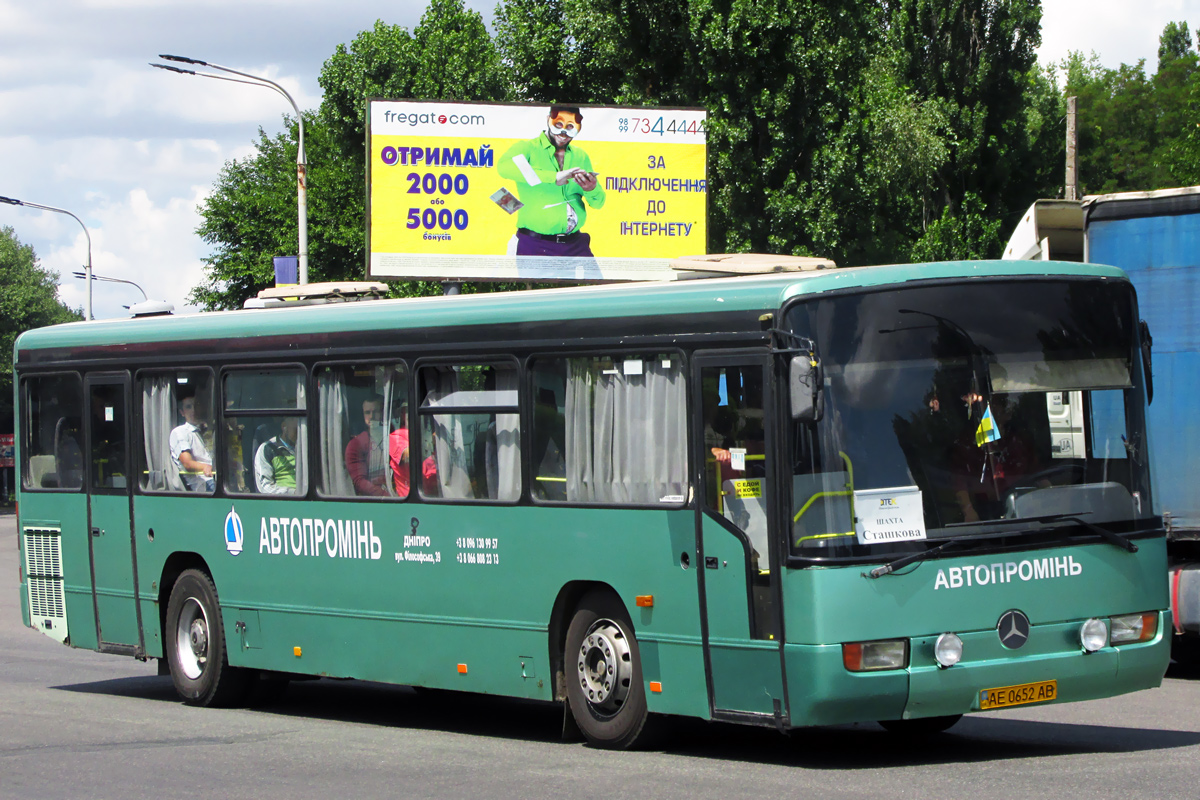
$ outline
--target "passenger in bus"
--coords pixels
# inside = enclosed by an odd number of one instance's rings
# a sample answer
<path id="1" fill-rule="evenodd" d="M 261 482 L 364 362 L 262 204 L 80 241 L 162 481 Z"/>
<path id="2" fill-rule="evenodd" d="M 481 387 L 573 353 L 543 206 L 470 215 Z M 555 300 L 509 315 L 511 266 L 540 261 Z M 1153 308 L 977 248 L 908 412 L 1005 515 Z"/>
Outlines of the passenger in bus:
<path id="1" fill-rule="evenodd" d="M 396 497 L 404 498 L 408 496 L 410 482 L 409 469 L 409 430 L 405 425 L 394 430 L 389 434 L 389 464 L 393 477 L 393 487 Z"/>
<path id="2" fill-rule="evenodd" d="M 197 399 L 193 394 L 180 398 L 178 406 L 180 415 L 184 418 L 184 422 L 172 430 L 169 436 L 169 444 L 172 461 L 188 490 L 198 492 L 212 492 L 215 487 L 211 451 L 212 436 L 210 426 L 198 417 Z"/>
<path id="3" fill-rule="evenodd" d="M 284 417 L 281 422 L 279 435 L 268 440 L 259 447 L 254 460 L 255 481 L 259 492 L 273 494 L 295 494 L 297 490 L 296 475 L 296 446 L 299 421 L 298 417 Z"/>
<path id="4" fill-rule="evenodd" d="M 357 495 L 370 496 L 384 496 L 388 494 L 385 479 L 388 463 L 387 449 L 390 437 L 384 435 L 383 410 L 384 398 L 376 393 L 362 402 L 362 412 L 366 429 L 348 442 L 344 454 L 345 465 Z"/>
<path id="5" fill-rule="evenodd" d="M 986 412 L 991 412 L 996 438 L 990 441 L 972 431 L 970 441 L 957 450 L 956 489 L 955 496 L 965 522 L 972 522 L 999 518 L 1004 515 L 1007 495 L 1020 487 L 1046 488 L 1051 485 L 1042 472 L 1048 458 L 1038 448 L 1028 419 L 1017 414 L 1021 398 L 1015 395 L 993 394 L 989 400 L 974 393 L 963 396 L 973 425 L 977 430 Z"/>

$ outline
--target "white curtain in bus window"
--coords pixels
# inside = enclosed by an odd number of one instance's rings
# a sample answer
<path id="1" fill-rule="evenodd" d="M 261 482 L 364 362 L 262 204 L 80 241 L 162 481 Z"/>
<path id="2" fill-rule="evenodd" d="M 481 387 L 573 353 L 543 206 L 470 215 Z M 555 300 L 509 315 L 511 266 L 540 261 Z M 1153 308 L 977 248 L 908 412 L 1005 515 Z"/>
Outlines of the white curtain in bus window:
<path id="1" fill-rule="evenodd" d="M 443 413 L 422 415 L 422 452 L 428 454 L 419 468 L 423 495 L 459 499 L 516 500 L 520 494 L 519 415 L 517 411 L 517 369 L 501 365 L 459 365 L 452 367 L 429 368 L 423 371 L 424 396 L 421 409 L 446 409 Z M 472 410 L 510 406 L 512 413 Z"/>
<path id="2" fill-rule="evenodd" d="M 680 358 L 671 356 L 569 359 L 565 401 L 566 485 L 567 501 L 633 504 L 682 503 L 687 495 L 686 453 L 686 389 Z"/>
<path id="3" fill-rule="evenodd" d="M 227 491 L 287 495 L 304 495 L 307 490 L 307 426 L 304 414 L 306 406 L 303 371 L 290 369 L 229 372 L 224 377 L 224 424 L 227 429 L 225 485 Z"/>
<path id="4" fill-rule="evenodd" d="M 83 403 L 81 381 L 76 375 L 66 375 L 26 379 L 26 403 L 23 413 L 24 426 L 22 446 L 24 456 L 23 486 L 28 489 L 80 489 L 83 483 L 82 420 Z"/>
<path id="5" fill-rule="evenodd" d="M 205 370 L 146 375 L 141 378 L 144 451 L 145 460 L 141 472 L 141 486 L 144 491 L 190 491 L 209 494 L 215 490 L 215 429 L 212 419 L 212 375 Z"/>
<path id="6" fill-rule="evenodd" d="M 320 492 L 325 496 L 346 497 L 360 496 L 407 497 L 409 487 L 407 401 L 407 380 L 403 366 L 367 366 L 324 367 L 318 374 L 318 411 L 320 427 L 319 452 L 321 472 Z"/>

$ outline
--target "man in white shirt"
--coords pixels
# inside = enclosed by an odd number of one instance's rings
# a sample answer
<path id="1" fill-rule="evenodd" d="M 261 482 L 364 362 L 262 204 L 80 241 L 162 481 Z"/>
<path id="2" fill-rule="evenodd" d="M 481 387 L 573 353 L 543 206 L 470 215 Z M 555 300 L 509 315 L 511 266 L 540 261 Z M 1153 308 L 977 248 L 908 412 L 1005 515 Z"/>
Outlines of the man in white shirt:
<path id="1" fill-rule="evenodd" d="M 169 443 L 173 463 L 180 473 L 186 487 L 190 491 L 211 493 L 214 489 L 212 457 L 203 435 L 207 426 L 197 418 L 197 401 L 194 396 L 182 398 L 179 403 L 179 410 L 185 422 L 171 431 Z"/>

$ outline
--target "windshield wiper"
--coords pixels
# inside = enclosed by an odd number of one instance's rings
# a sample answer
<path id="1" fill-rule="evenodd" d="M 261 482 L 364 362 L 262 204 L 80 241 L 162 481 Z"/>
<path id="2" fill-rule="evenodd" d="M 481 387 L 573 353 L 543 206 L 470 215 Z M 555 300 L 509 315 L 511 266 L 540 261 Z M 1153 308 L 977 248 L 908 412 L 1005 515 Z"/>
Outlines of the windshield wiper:
<path id="1" fill-rule="evenodd" d="M 1042 517 L 1026 518 L 1034 521 L 1043 522 L 1068 521 L 1077 523 L 1106 541 L 1131 553 L 1135 553 L 1139 550 L 1138 546 L 1127 538 L 1114 532 L 1086 520 L 1077 514 L 1059 514 Z"/>
<path id="2" fill-rule="evenodd" d="M 894 572 L 913 563 L 933 557 L 949 547 L 967 542 L 973 544 L 976 540 L 970 539 L 950 539 L 934 547 L 923 551 L 911 553 L 886 564 L 863 573 L 863 577 L 875 579 Z"/>
<path id="3" fill-rule="evenodd" d="M 1061 522 L 1071 522 L 1081 525 L 1090 532 L 1096 534 L 1109 543 L 1122 548 L 1131 553 L 1138 553 L 1138 546 L 1127 538 L 1087 520 L 1082 516 L 1092 512 L 1069 513 L 1051 514 L 1027 517 L 1010 518 L 980 522 L 951 523 L 943 526 L 947 528 L 971 525 L 1010 525 L 1026 523 L 1036 523 L 1043 524 Z"/>

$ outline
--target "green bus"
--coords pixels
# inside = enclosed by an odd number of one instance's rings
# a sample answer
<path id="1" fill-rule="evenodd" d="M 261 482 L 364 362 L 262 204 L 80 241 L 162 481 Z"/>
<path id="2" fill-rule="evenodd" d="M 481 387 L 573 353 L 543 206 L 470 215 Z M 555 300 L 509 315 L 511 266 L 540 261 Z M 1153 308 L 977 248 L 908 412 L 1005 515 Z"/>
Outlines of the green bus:
<path id="1" fill-rule="evenodd" d="M 789 728 L 872 720 L 899 731 L 938 732 L 972 711 L 1099 698 L 1159 686 L 1170 659 L 1165 536 L 1152 489 L 1144 413 L 1151 395 L 1149 339 L 1130 282 L 1117 268 L 1053 262 L 956 262 L 843 269 L 402 300 L 377 300 L 61 325 L 27 332 L 15 344 L 22 612 L 25 623 L 70 646 L 160 661 L 186 703 L 204 706 L 249 703 L 300 677 L 331 676 L 558 702 L 594 746 L 633 747 L 663 714 Z"/>

